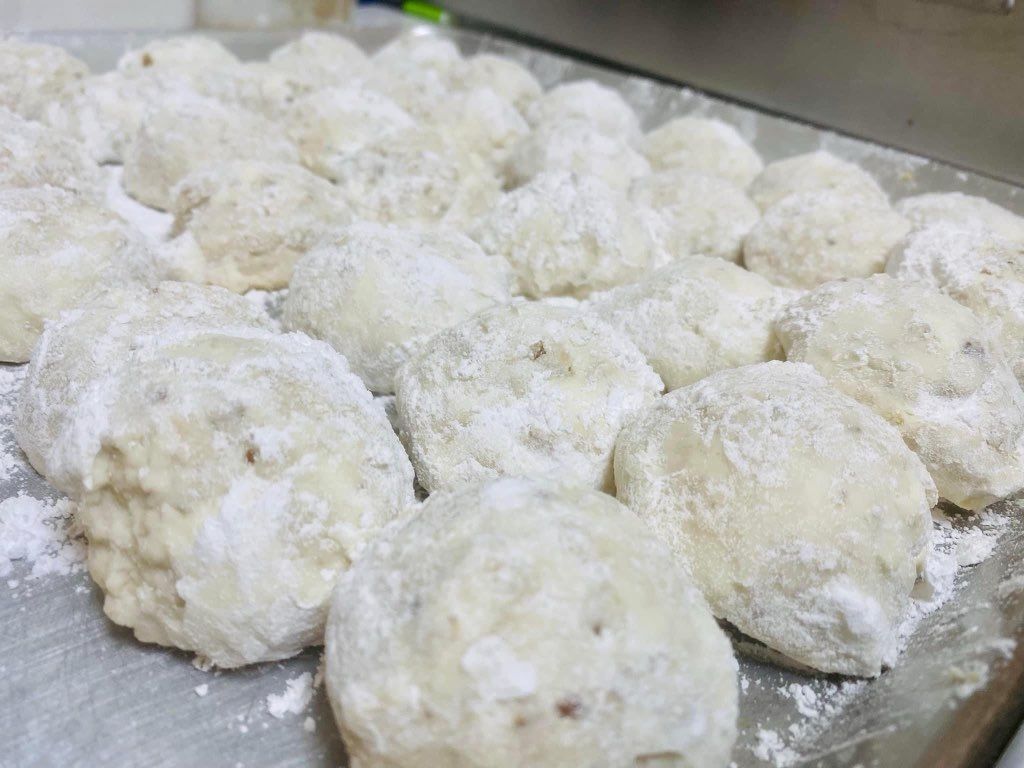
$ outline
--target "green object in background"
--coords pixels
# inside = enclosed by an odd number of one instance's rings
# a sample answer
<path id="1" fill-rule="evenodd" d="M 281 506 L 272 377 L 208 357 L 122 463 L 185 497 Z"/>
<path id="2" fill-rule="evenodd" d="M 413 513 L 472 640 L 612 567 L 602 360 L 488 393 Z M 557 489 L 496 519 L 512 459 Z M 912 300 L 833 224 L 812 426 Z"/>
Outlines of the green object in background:
<path id="1" fill-rule="evenodd" d="M 402 10 L 408 14 L 438 24 L 449 24 L 451 20 L 449 13 L 443 9 L 428 2 L 421 2 L 414 0 L 410 0 L 401 4 Z"/>

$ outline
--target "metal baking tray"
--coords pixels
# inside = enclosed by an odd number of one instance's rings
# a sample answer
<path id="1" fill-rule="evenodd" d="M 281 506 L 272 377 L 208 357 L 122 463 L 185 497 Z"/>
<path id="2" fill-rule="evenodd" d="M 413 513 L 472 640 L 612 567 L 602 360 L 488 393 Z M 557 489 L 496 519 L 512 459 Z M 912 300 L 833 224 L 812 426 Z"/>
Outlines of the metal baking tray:
<path id="1" fill-rule="evenodd" d="M 193 667 L 191 655 L 141 643 L 102 616 L 100 594 L 84 573 L 31 580 L 17 562 L 10 586 L 0 586 L 0 768 L 31 766 L 292 766 L 345 766 L 345 755 L 321 687 L 305 712 L 274 718 L 267 710 L 267 697 L 284 693 L 287 681 L 316 669 L 320 651 L 312 649 L 289 661 L 228 672 L 205 672 Z M 959 570 L 954 598 L 923 619 L 896 667 L 872 682 L 804 674 L 772 664 L 755 648 L 741 655 L 741 735 L 733 756 L 736 768 L 769 765 L 894 767 L 991 765 L 1019 722 L 1024 708 L 1024 635 L 1024 521 L 1020 504 L 1006 501 L 985 518 L 956 517 L 958 529 L 976 529 L 996 545 L 981 564 Z M 1024 195 L 1019 188 L 959 169 L 709 97 L 690 89 L 599 67 L 484 34 L 444 28 L 424 28 L 423 33 L 450 36 L 466 54 L 491 50 L 529 66 L 545 86 L 588 76 L 619 89 L 640 114 L 646 129 L 682 112 L 716 116 L 733 123 L 768 161 L 821 147 L 862 164 L 894 198 L 928 191 L 955 190 L 980 195 L 1024 215 Z M 37 34 L 36 38 L 65 46 L 99 70 L 111 67 L 120 53 L 158 34 Z M 396 15 L 360 14 L 341 30 L 371 51 L 408 25 Z M 297 32 L 212 33 L 244 58 L 261 57 Z M 13 474 L 0 484 L 0 500 L 23 493 L 39 498 L 57 497 L 20 456 Z M 11 447 L 10 412 L 15 394 L 0 395 L 0 444 Z M 1 366 L 0 382 L 14 376 L 13 366 Z"/>

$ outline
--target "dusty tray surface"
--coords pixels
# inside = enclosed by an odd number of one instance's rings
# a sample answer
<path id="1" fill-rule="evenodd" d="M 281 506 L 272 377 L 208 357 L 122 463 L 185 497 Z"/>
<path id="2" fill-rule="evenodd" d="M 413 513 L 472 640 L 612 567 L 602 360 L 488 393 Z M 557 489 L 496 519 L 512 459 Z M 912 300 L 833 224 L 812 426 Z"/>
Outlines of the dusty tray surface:
<path id="1" fill-rule="evenodd" d="M 344 753 L 321 688 L 306 711 L 277 719 L 268 713 L 267 696 L 285 693 L 286 682 L 316 668 L 319 652 L 313 649 L 285 663 L 211 675 L 193 667 L 189 655 L 140 644 L 102 616 L 100 595 L 84 573 L 31 579 L 26 566 L 16 563 L 7 586 L 0 579 L 0 763 L 0 768 L 31 766 L 344 766 Z M 1001 505 L 983 527 L 979 520 L 958 523 L 996 546 L 986 561 L 957 573 L 957 592 L 943 607 L 922 619 L 897 667 L 872 683 L 801 675 L 745 656 L 741 660 L 741 738 L 733 757 L 737 768 L 767 765 L 877 766 L 886 767 L 988 765 L 1020 718 L 1024 688 L 1024 651 L 1014 645 L 1024 629 L 1024 511 L 1012 503 Z M 453 37 L 466 54 L 486 49 L 524 62 L 546 85 L 589 76 L 620 89 L 649 128 L 670 116 L 690 112 L 720 117 L 736 125 L 768 161 L 821 147 L 864 165 L 894 198 L 921 192 L 955 190 L 982 195 L 1024 215 L 1024 196 L 1018 188 L 934 162 L 716 100 L 693 91 L 603 69 L 485 35 L 460 31 L 432 30 Z M 41 37 L 72 49 L 98 71 L 112 66 L 121 52 L 155 35 L 91 34 Z M 57 497 L 17 454 L 13 472 L 0 482 L 0 501 L 23 493 L 40 499 Z M 260 57 L 292 35 L 281 33 L 230 33 L 217 36 L 244 58 Z M 396 23 L 356 24 L 341 31 L 373 50 L 401 29 Z M 11 452 L 10 415 L 16 393 L 0 390 L 0 446 Z M 20 371 L 0 364 L 0 382 L 10 385 Z"/>

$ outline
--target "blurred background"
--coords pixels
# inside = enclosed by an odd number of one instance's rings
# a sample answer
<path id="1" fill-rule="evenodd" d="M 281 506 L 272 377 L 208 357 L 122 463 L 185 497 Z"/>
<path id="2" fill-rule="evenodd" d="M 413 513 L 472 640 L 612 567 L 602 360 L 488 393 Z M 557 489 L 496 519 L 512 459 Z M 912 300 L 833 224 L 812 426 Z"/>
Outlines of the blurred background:
<path id="1" fill-rule="evenodd" d="M 752 105 L 941 160 L 1015 184 L 1024 184 L 1024 11 L 1012 0 L 601 0 L 441 0 L 459 25 L 511 34 L 528 42 L 541 42 Z M 356 0 L 0 0 L 0 28 L 46 30 L 180 30 L 196 27 L 240 29 L 291 28 L 342 22 L 355 12 Z M 422 6 L 430 4 L 394 1 L 381 4 L 358 3 L 360 19 L 383 6 Z"/>
<path id="2" fill-rule="evenodd" d="M 239 28 L 304 26 L 331 21 L 343 21 L 349 14 L 355 0 L 71 0 L 0 0 L 0 27 L 7 29 L 78 30 L 119 29 L 158 29 L 179 30 L 199 26 L 211 26 Z"/>

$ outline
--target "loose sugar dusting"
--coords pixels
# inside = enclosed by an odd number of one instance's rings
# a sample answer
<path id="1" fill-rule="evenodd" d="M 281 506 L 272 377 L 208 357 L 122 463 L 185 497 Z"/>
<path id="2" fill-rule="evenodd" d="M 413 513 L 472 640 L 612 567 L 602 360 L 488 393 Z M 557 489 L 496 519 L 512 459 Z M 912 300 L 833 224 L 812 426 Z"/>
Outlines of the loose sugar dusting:
<path id="1" fill-rule="evenodd" d="M 980 564 L 991 555 L 1010 523 L 1014 501 L 1008 507 L 985 511 L 973 516 L 948 515 L 939 509 L 933 510 L 933 532 L 928 561 L 912 595 L 909 609 L 899 629 L 900 651 L 904 652 L 926 618 L 951 601 L 960 589 L 965 568 Z M 757 759 L 777 768 L 799 765 L 817 755 L 832 724 L 843 718 L 847 709 L 870 691 L 872 683 L 868 680 L 819 678 L 800 683 L 784 683 L 775 687 L 773 696 L 792 709 L 790 724 L 783 726 L 776 720 L 752 723 L 752 740 L 745 749 Z M 1011 638 L 997 638 L 980 649 L 989 652 L 982 658 L 967 658 L 948 665 L 941 673 L 951 700 L 964 699 L 986 685 L 992 674 L 992 660 L 1008 659 L 1016 646 Z M 1014 583 L 1012 577 L 1001 584 L 1000 595 L 1024 588 L 1024 576 Z M 744 696 L 759 679 L 740 673 L 740 689 Z"/>
<path id="2" fill-rule="evenodd" d="M 6 577 L 13 573 L 15 562 L 20 561 L 30 568 L 26 579 L 37 579 L 51 575 L 67 575 L 81 570 L 85 559 L 85 542 L 72 519 L 72 504 L 69 500 L 43 501 L 23 494 L 0 501 L 0 577 Z M 17 586 L 16 579 L 8 583 Z"/>

